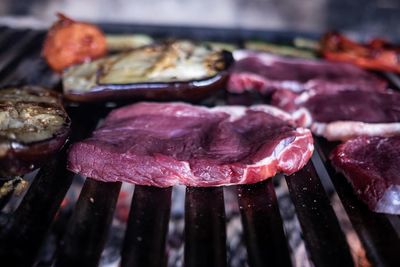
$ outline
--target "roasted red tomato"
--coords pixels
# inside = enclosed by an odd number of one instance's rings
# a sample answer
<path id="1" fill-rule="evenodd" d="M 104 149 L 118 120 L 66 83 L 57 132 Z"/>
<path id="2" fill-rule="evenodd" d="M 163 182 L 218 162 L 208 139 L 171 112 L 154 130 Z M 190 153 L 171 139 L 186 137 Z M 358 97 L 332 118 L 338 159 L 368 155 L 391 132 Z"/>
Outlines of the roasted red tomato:
<path id="1" fill-rule="evenodd" d="M 359 66 L 363 68 L 382 71 L 391 71 L 400 73 L 400 47 L 396 47 L 382 39 L 374 39 L 366 44 L 359 44 L 336 32 L 329 32 L 322 37 L 321 44 L 321 52 L 325 58 L 330 60 L 348 62 Z"/>
<path id="2" fill-rule="evenodd" d="M 106 39 L 102 31 L 94 25 L 75 21 L 62 14 L 57 14 L 59 19 L 49 30 L 44 43 L 43 51 L 43 55 L 50 66 L 55 71 L 60 72 L 65 68 L 72 65 L 96 58 L 100 57 L 106 54 L 107 49 L 106 44 Z"/>

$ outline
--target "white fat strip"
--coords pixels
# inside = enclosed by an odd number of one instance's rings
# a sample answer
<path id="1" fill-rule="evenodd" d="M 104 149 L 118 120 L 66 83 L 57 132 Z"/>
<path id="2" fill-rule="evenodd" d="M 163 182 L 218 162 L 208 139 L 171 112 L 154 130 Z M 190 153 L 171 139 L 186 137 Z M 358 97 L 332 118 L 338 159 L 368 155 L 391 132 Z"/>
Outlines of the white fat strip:
<path id="1" fill-rule="evenodd" d="M 293 111 L 292 116 L 297 125 L 303 127 L 310 127 L 312 124 L 313 120 L 310 112 L 305 108 L 298 108 L 294 113 Z"/>
<path id="2" fill-rule="evenodd" d="M 230 115 L 229 121 L 231 122 L 234 121 L 238 120 L 246 114 L 246 107 L 240 106 L 217 106 L 219 107 L 214 107 L 208 110 L 213 113 L 213 112 L 218 113 L 222 112 L 227 114 Z"/>
<path id="3" fill-rule="evenodd" d="M 247 179 L 248 175 L 248 170 L 254 167 L 266 166 L 270 165 L 273 161 L 277 160 L 273 152 L 273 154 L 267 157 L 256 163 L 251 165 L 247 165 L 245 169 L 244 170 L 242 178 L 240 182 L 238 183 L 242 183 Z M 265 177 L 265 179 L 268 178 L 270 177 Z"/>
<path id="4" fill-rule="evenodd" d="M 308 135 L 310 134 L 310 130 L 305 128 L 297 128 L 296 130 L 297 134 L 295 140 L 294 140 L 290 143 L 294 143 L 297 142 L 302 139 L 310 137 Z M 277 158 L 279 158 L 279 155 L 283 153 L 288 149 L 292 147 L 289 147 L 291 146 L 285 145 L 281 151 L 277 154 Z M 307 151 L 312 152 L 314 151 L 314 146 L 312 142 L 310 143 L 308 143 Z"/>
<path id="5" fill-rule="evenodd" d="M 291 122 L 293 121 L 293 117 L 288 113 L 276 107 L 267 105 L 254 105 L 249 107 L 252 110 L 258 111 L 262 111 L 269 114 L 279 118 L 286 121 Z"/>
<path id="6" fill-rule="evenodd" d="M 266 166 L 272 163 L 273 161 L 278 159 L 282 153 L 283 153 L 288 149 L 292 149 L 291 144 L 304 138 L 307 138 L 307 132 L 309 132 L 309 130 L 304 128 L 297 128 L 296 131 L 298 134 L 292 142 L 288 143 L 289 138 L 283 139 L 276 147 L 271 155 L 253 164 L 247 166 L 244 172 L 243 179 L 246 179 L 248 169 L 252 168 L 253 167 L 257 167 Z M 309 143 L 307 149 L 311 154 L 314 150 L 314 146 L 313 143 Z"/>
<path id="7" fill-rule="evenodd" d="M 237 50 L 233 52 L 233 56 L 236 61 L 239 60 L 249 57 L 255 57 L 261 61 L 266 65 L 271 65 L 275 62 L 279 61 L 280 62 L 285 62 L 289 64 L 303 64 L 312 65 L 314 64 L 318 66 L 322 64 L 331 64 L 333 63 L 328 63 L 320 60 L 314 59 L 308 59 L 306 60 L 298 58 L 293 58 L 281 56 L 279 56 L 265 52 L 258 52 L 250 50 L 243 49 L 241 50 Z"/>
<path id="8" fill-rule="evenodd" d="M 251 165 L 248 165 L 248 167 L 257 167 L 264 166 L 269 164 L 274 160 L 276 160 L 279 156 L 289 145 L 291 143 L 295 141 L 289 142 L 287 141 L 291 139 L 290 138 L 286 138 L 286 139 L 281 140 L 275 148 L 272 154 L 269 156 Z"/>
<path id="9" fill-rule="evenodd" d="M 291 80 L 287 81 L 278 82 L 279 86 L 294 92 L 299 93 L 304 90 L 304 86 L 302 85 L 297 81 L 289 81 Z"/>
<path id="10" fill-rule="evenodd" d="M 237 106 L 221 106 L 215 107 L 210 109 L 211 112 L 222 112 L 226 113 L 230 115 L 230 119 L 229 120 L 230 122 L 235 121 L 241 118 L 245 115 L 247 110 L 250 110 L 263 112 L 271 115 L 281 119 L 290 123 L 293 123 L 293 119 L 291 115 L 288 113 L 278 108 L 272 106 L 266 105 L 254 105 L 249 107 Z"/>
<path id="11" fill-rule="evenodd" d="M 338 122 L 326 123 L 312 123 L 311 128 L 312 132 L 317 135 L 322 136 L 331 141 L 338 140 L 347 140 L 353 137 L 360 136 L 383 136 L 400 135 L 400 123 L 367 123 L 351 121 L 336 121 Z"/>
<path id="12" fill-rule="evenodd" d="M 310 89 L 302 93 L 297 97 L 295 99 L 294 103 L 299 106 L 300 105 L 308 101 L 309 99 L 317 94 L 315 91 L 315 90 Z"/>
<path id="13" fill-rule="evenodd" d="M 295 139 L 290 142 L 287 141 L 291 139 L 289 138 L 284 139 L 279 142 L 279 143 L 275 148 L 272 154 L 269 156 L 251 165 L 248 165 L 248 167 L 258 167 L 262 166 L 267 165 L 278 158 L 286 150 L 290 148 L 290 144 L 291 144 L 300 139 L 307 138 L 306 133 L 310 131 L 307 129 L 301 128 L 297 128 L 296 131 L 299 135 L 296 136 Z M 312 143 L 309 143 L 307 148 L 309 151 L 313 151 L 313 147 L 314 148 Z"/>
<path id="14" fill-rule="evenodd" d="M 266 65 L 272 65 L 277 59 L 282 60 L 278 57 L 264 52 L 256 52 L 249 50 L 237 50 L 233 52 L 233 56 L 235 60 L 236 61 L 244 59 L 250 57 L 255 57 L 261 61 Z"/>

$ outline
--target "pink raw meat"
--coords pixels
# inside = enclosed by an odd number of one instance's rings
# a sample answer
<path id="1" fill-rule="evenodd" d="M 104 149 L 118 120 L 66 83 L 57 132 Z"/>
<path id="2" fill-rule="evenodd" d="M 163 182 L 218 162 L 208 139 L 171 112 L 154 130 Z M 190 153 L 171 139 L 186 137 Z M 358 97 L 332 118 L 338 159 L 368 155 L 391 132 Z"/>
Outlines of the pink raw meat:
<path id="1" fill-rule="evenodd" d="M 256 90 L 263 94 L 270 94 L 278 90 L 288 90 L 298 93 L 311 90 L 318 92 L 328 92 L 344 90 L 382 91 L 387 87 L 387 83 L 373 74 L 351 64 L 308 59 L 300 59 L 277 56 L 262 52 L 240 50 L 234 52 L 234 57 L 236 61 L 232 67 L 227 89 L 233 93 L 242 93 L 248 90 Z"/>
<path id="2" fill-rule="evenodd" d="M 343 173 L 351 184 L 356 194 L 362 201 L 366 203 L 371 210 L 378 212 L 400 214 L 400 136 L 394 136 L 392 137 L 361 137 L 350 140 L 338 146 L 331 154 L 331 159 L 334 166 L 337 170 Z"/>
<path id="3" fill-rule="evenodd" d="M 260 105 L 247 108 L 239 106 L 225 106 L 209 108 L 180 103 L 148 103 L 144 102 L 120 108 L 110 113 L 100 128 L 95 131 L 91 137 L 72 146 L 69 153 L 68 169 L 79 174 L 103 181 L 121 181 L 138 184 L 165 187 L 180 184 L 191 186 L 216 186 L 255 183 L 273 176 L 278 172 L 290 174 L 302 168 L 309 160 L 313 151 L 313 138 L 308 129 L 294 127 L 290 115 L 272 106 Z"/>

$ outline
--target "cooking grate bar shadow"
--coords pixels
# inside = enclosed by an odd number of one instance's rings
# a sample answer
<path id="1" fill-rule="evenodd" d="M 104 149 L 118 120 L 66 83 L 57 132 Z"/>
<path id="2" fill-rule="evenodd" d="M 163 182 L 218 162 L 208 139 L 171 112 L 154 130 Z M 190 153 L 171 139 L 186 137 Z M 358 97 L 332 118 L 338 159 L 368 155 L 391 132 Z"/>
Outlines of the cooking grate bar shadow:
<path id="1" fill-rule="evenodd" d="M 32 265 L 36 257 L 42 243 L 68 189 L 71 185 L 73 174 L 65 170 L 66 156 L 66 149 L 64 149 L 45 166 L 41 168 L 24 198 L 21 203 L 0 234 L 0 257 L 7 266 L 14 266 L 19 267 Z"/>
<path id="2" fill-rule="evenodd" d="M 354 266 L 354 265 L 346 239 L 338 221 L 329 199 L 317 174 L 314 167 L 310 161 L 303 169 L 289 176 L 285 177 L 288 187 L 290 195 L 294 204 L 304 237 L 307 249 L 315 266 Z"/>
<path id="3" fill-rule="evenodd" d="M 185 198 L 185 230 L 184 266 L 189 267 L 214 266 L 218 266 L 222 267 L 227 266 L 226 241 L 226 226 L 223 191 L 223 187 L 207 188 L 203 188 L 187 187 Z"/>
<path id="4" fill-rule="evenodd" d="M 287 239 L 284 232 L 282 220 L 279 211 L 278 204 L 272 179 L 267 180 L 256 184 L 237 186 L 237 192 L 239 205 L 242 221 L 248 256 L 248 262 L 251 267 L 272 266 L 292 266 L 290 254 L 288 247 Z"/>
<path id="5" fill-rule="evenodd" d="M 58 250 L 55 266 L 82 266 L 93 267 L 97 266 L 107 238 L 121 186 L 121 182 L 106 183 L 87 178 L 85 182 L 63 239 Z"/>
<path id="6" fill-rule="evenodd" d="M 151 267 L 166 266 L 167 259 L 165 254 L 166 242 L 171 205 L 171 196 L 172 188 L 160 188 L 136 185 L 134 191 L 125 238 L 121 254 L 121 267 L 134 266 L 146 266 Z"/>

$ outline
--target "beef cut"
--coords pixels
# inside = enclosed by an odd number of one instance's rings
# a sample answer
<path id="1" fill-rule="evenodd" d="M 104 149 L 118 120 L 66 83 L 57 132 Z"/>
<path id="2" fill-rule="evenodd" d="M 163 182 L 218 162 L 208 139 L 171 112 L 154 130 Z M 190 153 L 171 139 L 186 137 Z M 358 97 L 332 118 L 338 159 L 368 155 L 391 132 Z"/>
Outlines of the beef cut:
<path id="1" fill-rule="evenodd" d="M 373 136 L 381 135 L 386 136 L 400 134 L 400 94 L 395 92 L 371 92 L 352 90 L 347 90 L 331 93 L 315 94 L 308 92 L 295 96 L 289 93 L 288 97 L 282 97 L 277 102 L 274 95 L 272 103 L 280 107 L 291 112 L 296 120 L 298 125 L 304 127 L 310 127 L 313 133 L 317 135 L 323 136 L 329 140 L 345 140 L 362 135 Z M 282 96 L 283 92 L 278 93 Z"/>
<path id="2" fill-rule="evenodd" d="M 180 184 L 191 186 L 214 186 L 255 183 L 273 176 L 278 172 L 290 174 L 302 168 L 309 160 L 313 151 L 313 138 L 308 129 L 294 127 L 290 115 L 274 107 L 265 105 L 257 105 L 246 108 L 241 106 L 225 106 L 209 108 L 180 103 L 155 103 L 143 102 L 114 110 L 107 117 L 101 127 L 96 130 L 91 137 L 72 146 L 69 153 L 68 168 L 72 171 L 102 181 L 121 181 L 144 185 L 164 187 Z"/>
<path id="3" fill-rule="evenodd" d="M 373 74 L 351 64 L 308 59 L 299 59 L 275 56 L 267 53 L 242 50 L 234 52 L 235 63 L 231 70 L 231 74 L 228 83 L 228 91 L 235 93 L 242 93 L 247 90 L 256 90 L 264 94 L 269 94 L 280 89 L 284 89 L 299 93 L 304 91 L 313 90 L 319 92 L 327 92 L 342 90 L 353 90 L 382 91 L 386 88 L 387 83 Z"/>
<path id="4" fill-rule="evenodd" d="M 400 136 L 394 136 L 392 137 L 359 137 L 348 141 L 338 146 L 331 154 L 331 160 L 335 168 L 344 174 L 351 184 L 357 196 L 368 205 L 371 210 L 378 212 L 400 214 Z"/>

